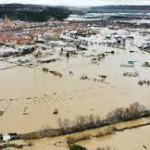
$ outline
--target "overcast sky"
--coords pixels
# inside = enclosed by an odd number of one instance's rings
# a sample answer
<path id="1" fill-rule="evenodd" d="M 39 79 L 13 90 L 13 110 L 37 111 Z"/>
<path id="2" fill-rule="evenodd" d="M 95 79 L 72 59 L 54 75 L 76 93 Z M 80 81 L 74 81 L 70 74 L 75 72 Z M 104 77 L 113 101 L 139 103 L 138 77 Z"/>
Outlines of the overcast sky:
<path id="1" fill-rule="evenodd" d="M 105 5 L 150 5 L 150 0 L 0 0 L 0 3 L 16 3 L 33 4 L 41 4 L 48 5 L 46 4 L 51 5 L 61 5 L 78 6 L 88 6 Z"/>

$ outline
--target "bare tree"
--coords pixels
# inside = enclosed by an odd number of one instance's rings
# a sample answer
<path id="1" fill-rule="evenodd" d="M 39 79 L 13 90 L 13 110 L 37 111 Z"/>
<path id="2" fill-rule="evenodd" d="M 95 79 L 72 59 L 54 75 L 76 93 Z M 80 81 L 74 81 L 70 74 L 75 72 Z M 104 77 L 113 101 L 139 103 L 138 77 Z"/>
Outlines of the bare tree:
<path id="1" fill-rule="evenodd" d="M 77 116 L 76 123 L 78 125 L 84 125 L 86 122 L 86 117 L 84 116 L 79 116 L 78 118 Z"/>
<path id="2" fill-rule="evenodd" d="M 98 128 L 100 126 L 101 122 L 100 116 L 96 116 L 95 119 L 95 124 Z"/>
<path id="3" fill-rule="evenodd" d="M 94 124 L 95 122 L 95 118 L 93 114 L 90 114 L 89 117 L 89 122 L 90 124 Z"/>
<path id="4" fill-rule="evenodd" d="M 60 129 L 64 128 L 63 127 L 63 122 L 61 118 L 58 118 L 57 122 Z"/>
<path id="5" fill-rule="evenodd" d="M 131 118 L 134 117 L 132 118 L 137 117 L 138 117 L 139 113 L 146 110 L 146 107 L 142 105 L 139 104 L 139 102 L 136 102 L 132 104 L 131 103 L 128 109 L 128 112 Z"/>
<path id="6" fill-rule="evenodd" d="M 63 128 L 66 129 L 71 125 L 69 124 L 71 124 L 69 119 L 64 119 L 63 122 Z"/>

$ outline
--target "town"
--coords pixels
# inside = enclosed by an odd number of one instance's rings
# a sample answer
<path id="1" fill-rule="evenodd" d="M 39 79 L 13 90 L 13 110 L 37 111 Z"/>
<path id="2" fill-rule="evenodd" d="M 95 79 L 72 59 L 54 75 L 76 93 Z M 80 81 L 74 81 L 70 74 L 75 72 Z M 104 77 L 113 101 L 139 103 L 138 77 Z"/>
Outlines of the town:
<path id="1" fill-rule="evenodd" d="M 0 21 L 0 119 L 0 149 L 4 149 L 7 147 L 14 149 L 22 148 L 26 150 L 49 150 L 67 150 L 73 146 L 81 145 L 89 150 L 132 150 L 137 148 L 137 150 L 146 149 L 150 146 L 148 139 L 149 134 L 145 136 L 146 132 L 149 132 L 150 103 L 149 105 L 150 91 L 150 23 L 148 19 L 141 19 L 143 14 L 137 19 L 136 14 L 132 20 L 118 19 L 120 14 L 116 17 L 108 14 L 103 14 L 103 17 L 91 17 L 92 13 L 83 14 L 72 14 L 67 18 L 60 20 L 53 17 L 49 18 L 48 21 L 39 22 L 25 21 L 16 19 L 12 19 L 6 14 Z M 129 137 L 137 144 L 131 144 Z M 129 143 L 122 146 L 124 140 Z M 140 136 L 135 135 L 139 132 Z"/>

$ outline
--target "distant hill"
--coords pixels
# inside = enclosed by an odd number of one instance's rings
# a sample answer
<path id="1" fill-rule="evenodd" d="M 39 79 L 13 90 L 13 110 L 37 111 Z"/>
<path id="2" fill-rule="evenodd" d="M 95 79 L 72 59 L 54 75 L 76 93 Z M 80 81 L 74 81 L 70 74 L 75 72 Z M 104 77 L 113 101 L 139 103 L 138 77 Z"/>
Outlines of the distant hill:
<path id="1" fill-rule="evenodd" d="M 4 18 L 5 14 L 6 15 L 11 19 L 14 20 L 18 20 L 34 22 L 43 22 L 49 20 L 50 18 L 54 18 L 60 20 L 62 20 L 68 17 L 71 13 L 71 11 L 66 8 L 60 7 L 53 7 L 38 5 L 32 5 L 14 4 L 1 4 L 0 7 L 0 18 Z"/>
<path id="2" fill-rule="evenodd" d="M 137 5 L 138 6 L 134 5 L 117 5 L 115 6 L 112 5 L 108 6 L 102 6 L 90 7 L 89 12 L 93 12 L 97 13 L 95 12 L 102 13 L 117 13 L 119 12 L 122 13 L 120 12 L 125 13 L 145 13 L 150 12 L 150 6 L 145 6 L 147 5 L 143 6 Z"/>

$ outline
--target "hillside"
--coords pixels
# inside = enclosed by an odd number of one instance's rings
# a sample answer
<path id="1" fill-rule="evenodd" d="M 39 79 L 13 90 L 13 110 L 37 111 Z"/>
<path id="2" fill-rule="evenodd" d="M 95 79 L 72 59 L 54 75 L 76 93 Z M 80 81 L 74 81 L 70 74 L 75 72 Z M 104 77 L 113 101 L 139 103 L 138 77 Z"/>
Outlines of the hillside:
<path id="1" fill-rule="evenodd" d="M 28 21 L 33 22 L 43 22 L 49 20 L 50 18 L 54 18 L 60 20 L 62 20 L 68 17 L 71 13 L 72 12 L 67 9 L 68 8 L 56 7 L 43 6 L 37 5 L 31 5 L 13 4 L 7 4 L 3 5 L 0 5 L 0 18 L 4 18 L 5 14 L 6 15 L 11 19 L 16 20 Z"/>
<path id="2" fill-rule="evenodd" d="M 109 5 L 111 6 L 107 5 L 109 6 L 102 6 L 90 7 L 89 12 L 93 12 L 97 13 L 95 12 L 102 13 L 122 13 L 120 12 L 125 13 L 145 13 L 150 12 L 150 6 L 146 6 L 142 5 L 144 6 L 140 6 L 130 5 L 131 6 L 127 5 L 113 5 L 115 6 L 111 5 L 113 6 Z"/>

